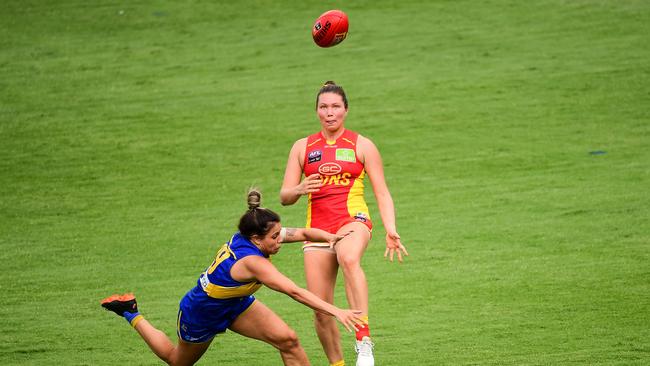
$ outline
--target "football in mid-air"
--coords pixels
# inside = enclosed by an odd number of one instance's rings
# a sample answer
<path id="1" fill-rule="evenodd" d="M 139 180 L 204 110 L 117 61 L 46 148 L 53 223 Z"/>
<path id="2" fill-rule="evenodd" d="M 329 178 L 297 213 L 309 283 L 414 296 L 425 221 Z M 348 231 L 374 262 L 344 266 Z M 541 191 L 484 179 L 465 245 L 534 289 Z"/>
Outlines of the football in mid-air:
<path id="1" fill-rule="evenodd" d="M 318 46 L 326 48 L 334 46 L 342 42 L 346 38 L 348 31 L 348 17 L 342 10 L 331 10 L 324 13 L 318 17 L 312 29 L 312 34 L 314 41 Z"/>

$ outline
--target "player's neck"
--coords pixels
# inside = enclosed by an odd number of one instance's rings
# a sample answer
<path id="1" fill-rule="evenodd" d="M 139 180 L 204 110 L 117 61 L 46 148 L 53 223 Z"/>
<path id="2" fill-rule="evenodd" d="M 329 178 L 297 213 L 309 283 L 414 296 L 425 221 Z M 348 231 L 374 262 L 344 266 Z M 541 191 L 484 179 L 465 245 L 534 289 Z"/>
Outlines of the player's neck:
<path id="1" fill-rule="evenodd" d="M 335 131 L 333 131 L 321 130 L 321 133 L 326 140 L 329 141 L 335 141 L 340 137 L 342 136 L 345 131 L 345 127 L 341 127 L 341 128 Z"/>

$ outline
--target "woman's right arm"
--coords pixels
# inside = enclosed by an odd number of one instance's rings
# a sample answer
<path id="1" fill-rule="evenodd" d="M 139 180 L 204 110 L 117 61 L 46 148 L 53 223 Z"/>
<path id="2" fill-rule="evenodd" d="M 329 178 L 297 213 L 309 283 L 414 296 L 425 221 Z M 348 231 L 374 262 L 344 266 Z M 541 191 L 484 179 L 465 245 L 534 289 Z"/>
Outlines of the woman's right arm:
<path id="1" fill-rule="evenodd" d="M 324 301 L 309 291 L 298 286 L 290 279 L 277 270 L 269 260 L 258 256 L 248 256 L 235 264 L 231 270 L 231 274 L 235 280 L 246 280 L 252 277 L 266 286 L 276 291 L 284 293 L 299 302 L 313 309 L 335 317 L 350 331 L 364 324 L 360 317 L 361 311 L 357 310 L 345 310 L 337 307 Z"/>
<path id="2" fill-rule="evenodd" d="M 280 193 L 280 201 L 282 205 L 290 205 L 295 203 L 301 196 L 318 191 L 321 185 L 320 175 L 314 174 L 305 178 L 302 182 L 300 181 L 303 171 L 303 159 L 305 152 L 307 139 L 303 138 L 295 142 L 290 152 L 285 171 L 284 179 Z"/>

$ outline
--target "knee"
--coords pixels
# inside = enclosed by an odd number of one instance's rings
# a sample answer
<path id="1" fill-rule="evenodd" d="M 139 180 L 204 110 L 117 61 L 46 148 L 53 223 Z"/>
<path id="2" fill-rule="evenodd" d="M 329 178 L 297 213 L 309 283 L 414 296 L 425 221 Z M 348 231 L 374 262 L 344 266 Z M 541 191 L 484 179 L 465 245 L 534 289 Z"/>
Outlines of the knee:
<path id="1" fill-rule="evenodd" d="M 347 255 L 349 256 L 340 256 L 338 259 L 339 264 L 344 273 L 350 273 L 358 270 L 361 268 L 360 263 L 360 258 L 359 258 Z"/>
<path id="2" fill-rule="evenodd" d="M 160 354 L 159 357 L 166 363 L 171 366 L 181 366 L 185 364 L 181 361 L 183 360 L 178 359 L 178 353 L 172 349 L 172 350 L 164 354 Z"/>
<path id="3" fill-rule="evenodd" d="M 300 348 L 300 343 L 296 333 L 291 329 L 287 329 L 276 341 L 276 347 L 282 352 L 286 352 L 290 353 L 295 350 Z"/>

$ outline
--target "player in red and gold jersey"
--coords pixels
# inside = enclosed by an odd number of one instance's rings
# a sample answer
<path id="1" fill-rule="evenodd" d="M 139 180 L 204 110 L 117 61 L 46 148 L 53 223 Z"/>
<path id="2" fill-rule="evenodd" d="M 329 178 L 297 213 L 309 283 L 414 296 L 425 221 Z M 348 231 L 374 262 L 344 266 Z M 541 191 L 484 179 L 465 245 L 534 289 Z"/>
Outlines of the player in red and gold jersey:
<path id="1" fill-rule="evenodd" d="M 394 204 L 385 181 L 381 156 L 372 141 L 354 132 L 345 129 L 344 124 L 348 110 L 348 102 L 344 90 L 333 82 L 326 82 L 317 94 L 316 109 L 321 125 L 321 131 L 295 142 L 290 152 L 280 196 L 282 205 L 294 204 L 302 195 L 308 195 L 307 227 L 319 228 L 332 233 L 350 233 L 333 248 L 315 243 L 307 243 L 304 247 L 304 263 L 308 289 L 326 301 L 333 303 L 334 291 L 339 265 L 344 275 L 346 294 L 350 307 L 364 311 L 367 322 L 368 306 L 368 289 L 365 274 L 359 263 L 371 238 L 372 222 L 363 196 L 365 175 L 369 177 L 374 191 L 383 224 L 386 231 L 386 249 L 384 255 L 392 261 L 396 253 L 400 263 L 407 253 L 396 230 Z M 339 332 L 336 324 L 331 318 L 315 312 L 316 331 L 331 365 L 344 366 Z M 356 332 L 357 366 L 374 366 L 369 327 L 365 327 Z"/>

